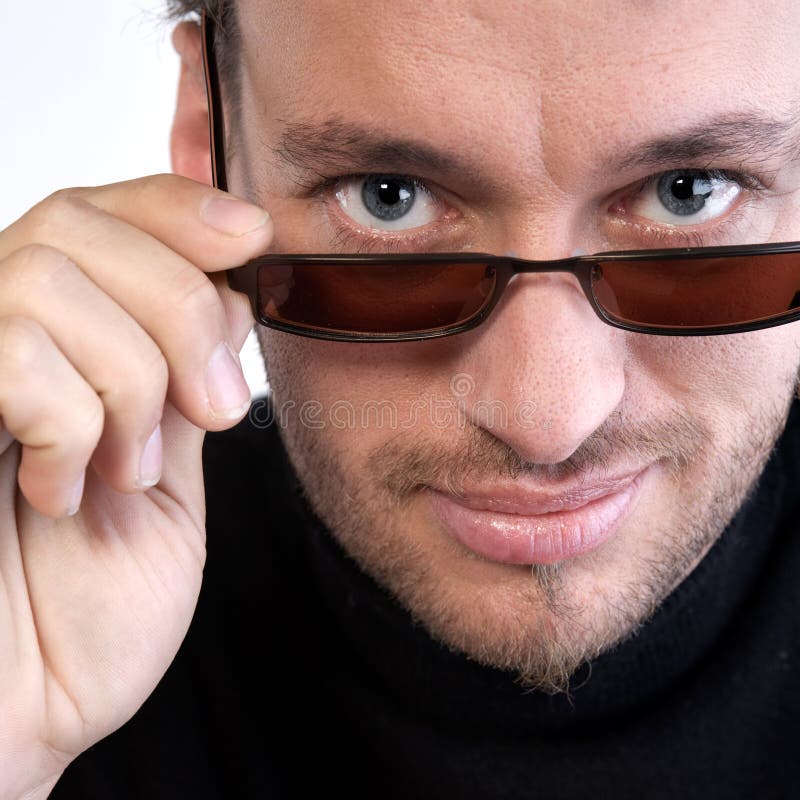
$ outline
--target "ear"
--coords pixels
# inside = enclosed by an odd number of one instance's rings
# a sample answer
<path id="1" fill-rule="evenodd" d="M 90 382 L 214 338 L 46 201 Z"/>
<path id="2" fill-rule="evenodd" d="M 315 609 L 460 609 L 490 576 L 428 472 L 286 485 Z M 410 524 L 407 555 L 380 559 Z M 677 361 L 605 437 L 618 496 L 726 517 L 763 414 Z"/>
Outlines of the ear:
<path id="1" fill-rule="evenodd" d="M 208 108 L 205 89 L 200 27 L 196 23 L 182 22 L 175 28 L 172 38 L 173 44 L 181 59 L 180 74 L 176 106 L 170 141 L 172 168 L 174 173 L 210 185 L 212 184 Z"/>

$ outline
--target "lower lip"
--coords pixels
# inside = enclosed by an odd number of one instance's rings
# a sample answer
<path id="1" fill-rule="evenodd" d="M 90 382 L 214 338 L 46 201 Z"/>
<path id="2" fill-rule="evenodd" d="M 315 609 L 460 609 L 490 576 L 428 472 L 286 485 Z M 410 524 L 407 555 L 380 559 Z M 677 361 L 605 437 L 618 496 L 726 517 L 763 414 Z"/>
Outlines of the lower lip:
<path id="1" fill-rule="evenodd" d="M 429 488 L 426 493 L 439 520 L 452 537 L 478 555 L 493 561 L 511 564 L 547 564 L 588 553 L 599 546 L 614 533 L 634 506 L 638 498 L 648 470 L 644 470 L 622 489 L 597 499 L 575 509 L 530 516 L 467 508 L 443 493 Z"/>

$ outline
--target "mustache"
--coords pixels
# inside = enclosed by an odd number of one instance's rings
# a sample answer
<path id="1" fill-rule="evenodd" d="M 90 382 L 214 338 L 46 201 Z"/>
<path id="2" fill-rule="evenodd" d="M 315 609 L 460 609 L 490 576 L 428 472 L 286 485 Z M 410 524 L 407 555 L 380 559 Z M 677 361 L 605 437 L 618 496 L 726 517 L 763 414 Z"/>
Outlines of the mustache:
<path id="1" fill-rule="evenodd" d="M 678 410 L 664 418 L 648 422 L 625 423 L 619 414 L 609 416 L 600 427 L 587 437 L 569 457 L 558 463 L 538 463 L 525 460 L 512 447 L 485 428 L 469 424 L 459 431 L 457 440 L 442 442 L 423 437 L 413 437 L 406 431 L 379 445 L 368 456 L 367 469 L 395 499 L 402 500 L 426 485 L 443 487 L 455 494 L 462 494 L 464 481 L 488 481 L 525 476 L 544 482 L 559 482 L 572 478 L 579 479 L 589 473 L 608 474 L 618 464 L 644 465 L 661 460 L 671 475 L 677 478 L 709 442 L 711 434 L 702 424 Z"/>

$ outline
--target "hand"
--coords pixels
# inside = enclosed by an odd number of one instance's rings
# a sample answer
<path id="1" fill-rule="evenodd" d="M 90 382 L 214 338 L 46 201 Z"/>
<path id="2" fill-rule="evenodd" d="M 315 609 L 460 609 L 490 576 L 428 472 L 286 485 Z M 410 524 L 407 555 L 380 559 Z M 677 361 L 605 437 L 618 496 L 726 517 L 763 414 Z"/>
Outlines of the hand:
<path id="1" fill-rule="evenodd" d="M 64 190 L 49 197 L 0 234 L 0 798 L 15 797 L 54 784 L 66 765 L 79 753 L 123 724 L 134 714 L 162 677 L 185 635 L 197 601 L 205 557 L 205 514 L 201 459 L 203 432 L 230 427 L 246 413 L 250 398 L 236 356 L 253 321 L 246 298 L 228 289 L 223 271 L 267 250 L 273 229 L 266 213 L 207 186 L 177 176 L 162 175 L 101 187 Z"/>

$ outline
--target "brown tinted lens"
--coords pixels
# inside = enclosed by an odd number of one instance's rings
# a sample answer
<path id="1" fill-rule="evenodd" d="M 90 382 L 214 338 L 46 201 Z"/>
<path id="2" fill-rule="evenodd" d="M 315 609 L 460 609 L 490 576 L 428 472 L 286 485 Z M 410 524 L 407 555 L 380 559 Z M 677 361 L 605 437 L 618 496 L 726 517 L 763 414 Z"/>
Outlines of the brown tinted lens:
<path id="1" fill-rule="evenodd" d="M 261 265 L 258 276 L 259 308 L 265 318 L 299 327 L 337 333 L 378 334 L 419 333 L 456 326 L 468 321 L 484 308 L 491 298 L 496 281 L 494 268 L 478 263 L 403 262 L 363 265 L 343 265 L 327 263 L 287 263 Z"/>
<path id="2" fill-rule="evenodd" d="M 594 270 L 592 281 L 593 292 L 598 303 L 610 316 L 624 322 L 675 327 L 701 327 L 745 323 L 777 316 L 800 306 L 800 253 L 764 254 L 698 259 L 672 259 L 626 262 L 598 262 L 599 269 Z"/>

